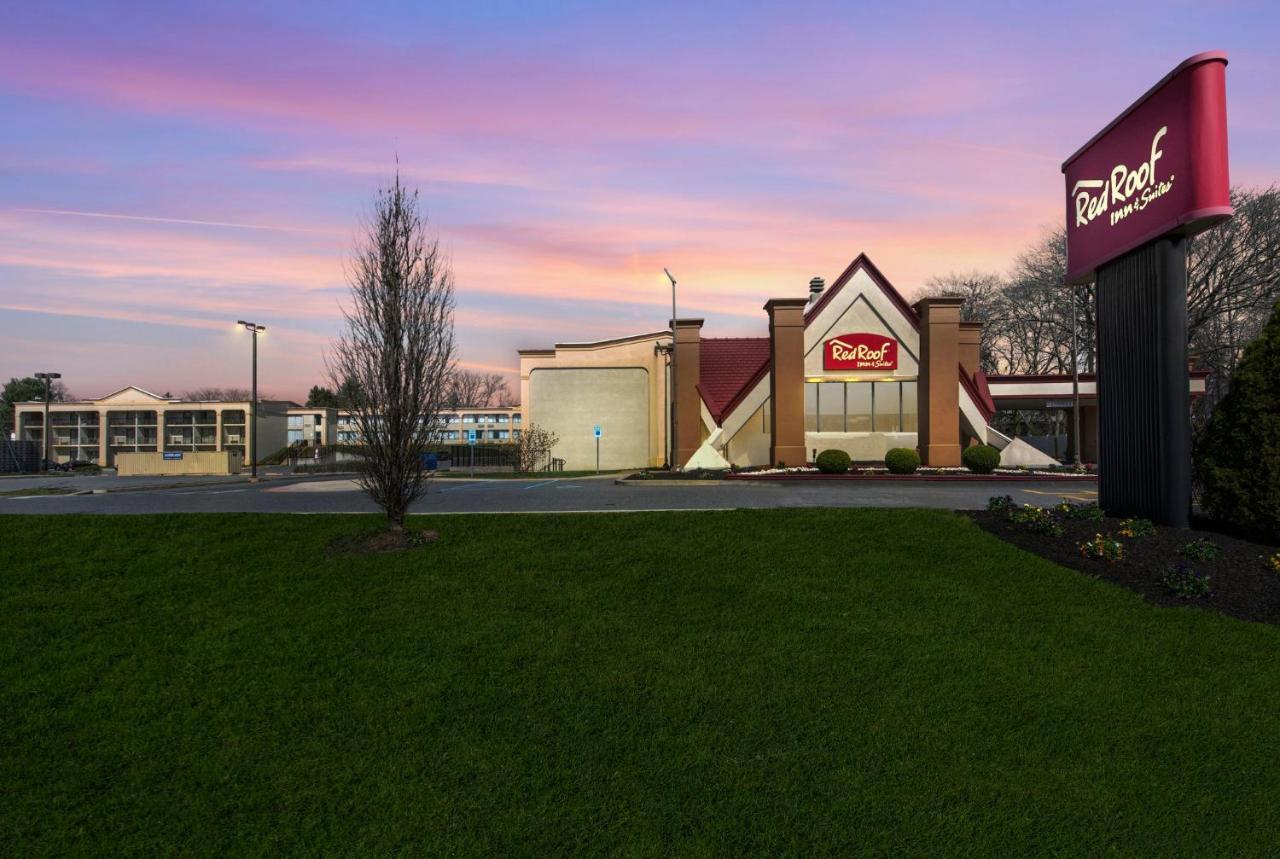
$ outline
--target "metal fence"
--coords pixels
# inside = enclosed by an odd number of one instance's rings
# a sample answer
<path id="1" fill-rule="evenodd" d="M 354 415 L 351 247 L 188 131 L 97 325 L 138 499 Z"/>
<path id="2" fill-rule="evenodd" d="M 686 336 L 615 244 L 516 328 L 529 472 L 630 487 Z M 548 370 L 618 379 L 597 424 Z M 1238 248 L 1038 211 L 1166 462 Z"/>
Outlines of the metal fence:
<path id="1" fill-rule="evenodd" d="M 0 440 L 0 473 L 34 473 L 40 470 L 41 453 L 40 443 L 33 441 Z"/>
<path id="2" fill-rule="evenodd" d="M 488 471 L 517 471 L 519 464 L 518 444 L 472 445 L 461 444 L 429 447 L 428 454 L 434 456 L 438 467 L 441 471 L 480 469 Z M 288 451 L 285 463 L 293 469 L 308 472 L 355 471 L 358 467 L 359 453 L 349 445 L 312 447 L 296 446 Z M 548 454 L 535 470 L 541 472 L 559 472 L 564 470 L 565 461 Z"/>

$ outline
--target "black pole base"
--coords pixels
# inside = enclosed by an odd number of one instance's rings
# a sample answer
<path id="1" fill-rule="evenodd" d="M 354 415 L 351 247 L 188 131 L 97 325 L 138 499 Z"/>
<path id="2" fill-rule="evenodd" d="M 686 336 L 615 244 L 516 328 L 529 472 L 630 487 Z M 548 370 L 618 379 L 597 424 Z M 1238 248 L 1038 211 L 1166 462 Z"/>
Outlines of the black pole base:
<path id="1" fill-rule="evenodd" d="M 1099 444 L 1099 505 L 1111 515 L 1144 517 L 1161 524 L 1187 528 L 1191 510 L 1191 436 L 1187 352 L 1186 239 L 1163 238 L 1137 249 L 1098 269 L 1097 285 Z"/>

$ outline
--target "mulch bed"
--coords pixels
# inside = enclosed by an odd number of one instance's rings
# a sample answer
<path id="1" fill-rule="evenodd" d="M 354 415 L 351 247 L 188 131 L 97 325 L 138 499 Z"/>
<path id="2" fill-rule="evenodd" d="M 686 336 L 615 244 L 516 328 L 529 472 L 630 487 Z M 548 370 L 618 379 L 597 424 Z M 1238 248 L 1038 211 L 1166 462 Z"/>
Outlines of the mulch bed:
<path id="1" fill-rule="evenodd" d="M 1018 547 L 1066 567 L 1107 580 L 1139 594 L 1152 603 L 1163 606 L 1195 606 L 1251 621 L 1280 625 L 1280 573 L 1274 572 L 1266 561 L 1277 552 L 1277 548 L 1213 531 L 1157 526 L 1154 534 L 1138 537 L 1119 537 L 1122 519 L 1108 517 L 1099 521 L 1063 519 L 1063 536 L 1039 535 L 1009 521 L 1003 512 L 974 511 L 970 515 L 980 527 Z M 1210 593 L 1186 599 L 1174 595 L 1163 582 L 1166 571 L 1181 563 L 1210 578 Z M 1098 534 L 1116 536 L 1124 545 L 1124 558 L 1114 563 L 1082 556 L 1078 546 Z M 1205 538 L 1218 546 L 1217 556 L 1211 561 L 1192 560 L 1181 553 L 1190 541 Z"/>
<path id="2" fill-rule="evenodd" d="M 404 551 L 422 547 L 437 540 L 439 536 L 437 532 L 430 530 L 408 529 L 398 531 L 382 530 L 343 536 L 332 541 L 327 548 L 327 553 L 332 556 L 372 555 Z"/>
<path id="3" fill-rule="evenodd" d="M 724 479 L 731 480 L 810 481 L 851 480 L 941 482 L 957 481 L 964 482 L 1041 482 L 1058 480 L 1096 482 L 1097 474 L 1084 474 L 1066 471 L 1058 473 L 1020 474 L 997 473 L 983 474 L 964 472 L 919 472 L 905 475 L 882 472 L 852 472 L 838 474 L 812 473 L 765 473 L 741 472 L 724 474 Z"/>

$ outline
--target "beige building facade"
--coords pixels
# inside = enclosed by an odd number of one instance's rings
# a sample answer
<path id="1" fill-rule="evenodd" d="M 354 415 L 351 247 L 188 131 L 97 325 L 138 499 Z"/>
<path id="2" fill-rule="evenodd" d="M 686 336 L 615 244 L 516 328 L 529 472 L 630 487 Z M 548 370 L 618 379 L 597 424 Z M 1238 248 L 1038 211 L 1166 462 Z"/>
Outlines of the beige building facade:
<path id="1" fill-rule="evenodd" d="M 600 426 L 600 467 L 609 470 L 663 465 L 668 442 L 666 395 L 670 333 L 664 330 L 623 338 L 585 343 L 562 343 L 548 349 L 519 350 L 521 398 L 525 422 L 548 430 L 560 437 L 552 455 L 565 460 L 565 467 L 574 470 L 595 468 L 596 459 L 595 427 Z M 701 420 L 696 415 L 690 425 L 698 429 Z"/>
<path id="2" fill-rule="evenodd" d="M 49 404 L 49 458 L 55 462 L 85 461 L 113 467 L 118 453 L 141 453 L 237 451 L 247 462 L 285 446 L 288 408 L 297 404 L 283 401 L 265 401 L 258 404 L 258 441 L 261 454 L 254 450 L 250 421 L 254 407 L 250 402 L 196 402 L 160 396 L 132 385 L 100 398 Z M 15 403 L 15 438 L 44 444 L 44 402 Z"/>
<path id="3" fill-rule="evenodd" d="M 959 467 L 964 447 L 986 443 L 1001 450 L 1002 464 L 1037 468 L 1058 462 L 1022 439 L 1006 437 L 991 424 L 997 410 L 1021 402 L 1062 409 L 1060 398 L 1070 391 L 1071 376 L 1021 377 L 987 376 L 978 364 L 982 322 L 961 320 L 961 298 L 945 296 L 908 303 L 865 254 L 859 254 L 828 288 L 820 277 L 810 281 L 808 295 L 770 299 L 761 310 L 768 336 L 717 338 L 703 336 L 704 319 L 676 319 L 666 329 L 632 337 L 519 351 L 522 402 L 529 420 L 561 436 L 553 455 L 566 459 L 566 469 L 582 469 L 594 466 L 594 426 L 602 427 L 601 467 L 662 466 L 672 455 L 667 438 L 672 423 L 676 468 L 810 464 L 822 450 L 841 449 L 858 462 L 880 462 L 891 448 L 917 448 L 925 465 Z M 1083 452 L 1096 452 L 1096 394 L 1085 384 L 1081 404 Z M 1203 388 L 1203 374 L 1191 373 L 1192 395 Z"/>

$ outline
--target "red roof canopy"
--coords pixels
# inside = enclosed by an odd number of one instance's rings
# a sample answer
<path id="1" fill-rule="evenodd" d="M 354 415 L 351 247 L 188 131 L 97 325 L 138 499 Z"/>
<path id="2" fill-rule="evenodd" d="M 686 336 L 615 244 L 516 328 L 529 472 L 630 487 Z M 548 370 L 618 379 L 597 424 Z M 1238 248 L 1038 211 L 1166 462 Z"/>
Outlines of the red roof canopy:
<path id="1" fill-rule="evenodd" d="M 764 372 L 770 358 L 770 341 L 768 337 L 745 338 L 703 338 L 700 342 L 700 363 L 699 390 L 715 422 L 719 424 L 727 410 L 746 390 L 750 383 Z"/>

